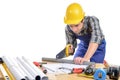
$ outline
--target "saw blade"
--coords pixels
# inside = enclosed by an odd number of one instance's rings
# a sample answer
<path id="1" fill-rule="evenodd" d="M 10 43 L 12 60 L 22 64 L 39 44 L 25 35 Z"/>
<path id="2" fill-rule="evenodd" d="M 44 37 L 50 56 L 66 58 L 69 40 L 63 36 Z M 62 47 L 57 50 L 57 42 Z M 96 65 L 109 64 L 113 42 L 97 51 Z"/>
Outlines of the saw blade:
<path id="1" fill-rule="evenodd" d="M 63 50 L 59 52 L 56 56 L 56 59 L 60 59 L 66 57 L 65 48 Z"/>

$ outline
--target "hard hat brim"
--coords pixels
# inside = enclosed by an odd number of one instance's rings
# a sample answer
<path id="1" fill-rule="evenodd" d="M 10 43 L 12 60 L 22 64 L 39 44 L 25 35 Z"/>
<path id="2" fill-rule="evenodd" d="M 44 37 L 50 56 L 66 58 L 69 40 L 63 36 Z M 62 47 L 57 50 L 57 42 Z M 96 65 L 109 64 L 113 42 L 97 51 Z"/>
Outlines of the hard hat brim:
<path id="1" fill-rule="evenodd" d="M 67 24 L 78 24 L 83 20 L 84 16 L 84 13 L 83 15 L 80 19 L 74 20 L 68 20 L 65 16 L 64 19 L 64 23 Z"/>

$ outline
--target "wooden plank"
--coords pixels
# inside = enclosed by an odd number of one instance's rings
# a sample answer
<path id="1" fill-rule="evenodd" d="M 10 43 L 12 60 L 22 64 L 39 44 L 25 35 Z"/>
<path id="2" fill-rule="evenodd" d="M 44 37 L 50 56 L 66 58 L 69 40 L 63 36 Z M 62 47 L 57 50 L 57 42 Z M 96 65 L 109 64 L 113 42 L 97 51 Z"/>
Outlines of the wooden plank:
<path id="1" fill-rule="evenodd" d="M 49 80 L 95 80 L 91 78 L 81 77 L 80 77 L 76 74 L 71 74 L 67 75 L 69 74 L 59 75 L 48 74 L 47 77 L 48 75 Z"/>

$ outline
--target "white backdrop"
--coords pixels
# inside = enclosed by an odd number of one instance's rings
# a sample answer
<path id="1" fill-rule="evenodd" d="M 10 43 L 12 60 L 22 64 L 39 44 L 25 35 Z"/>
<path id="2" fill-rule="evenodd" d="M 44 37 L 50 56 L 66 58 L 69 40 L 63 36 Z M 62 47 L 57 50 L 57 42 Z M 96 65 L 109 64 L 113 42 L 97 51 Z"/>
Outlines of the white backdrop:
<path id="1" fill-rule="evenodd" d="M 109 63 L 113 63 L 119 65 L 120 57 L 119 58 L 120 50 L 119 46 L 120 44 L 120 40 L 119 36 L 120 32 L 119 28 L 120 26 L 119 21 L 120 17 L 119 6 L 120 8 L 119 1 L 119 0 L 69 0 L 18 0 L 7 0 L 0 0 L 0 56 L 6 55 L 7 56 L 25 56 L 31 59 L 38 60 L 40 60 L 42 56 L 43 57 L 55 57 L 56 54 L 65 47 L 65 42 L 66 44 L 65 37 L 65 31 L 64 33 L 65 25 L 63 19 L 65 14 L 66 8 L 70 3 L 74 2 L 78 2 L 82 5 L 86 15 L 93 15 L 98 17 L 100 21 L 100 24 L 105 35 L 107 43 L 106 54 L 106 59 Z"/>

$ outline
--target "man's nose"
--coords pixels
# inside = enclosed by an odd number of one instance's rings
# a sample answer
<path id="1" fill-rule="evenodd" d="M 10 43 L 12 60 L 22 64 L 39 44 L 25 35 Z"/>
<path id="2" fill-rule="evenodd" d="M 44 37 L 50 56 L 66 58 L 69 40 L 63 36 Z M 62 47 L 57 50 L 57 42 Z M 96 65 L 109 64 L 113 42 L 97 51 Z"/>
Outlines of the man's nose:
<path id="1" fill-rule="evenodd" d="M 78 30 L 77 27 L 73 27 L 72 30 L 75 32 Z"/>

